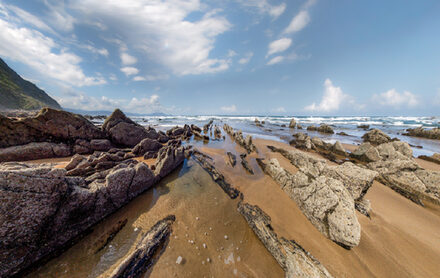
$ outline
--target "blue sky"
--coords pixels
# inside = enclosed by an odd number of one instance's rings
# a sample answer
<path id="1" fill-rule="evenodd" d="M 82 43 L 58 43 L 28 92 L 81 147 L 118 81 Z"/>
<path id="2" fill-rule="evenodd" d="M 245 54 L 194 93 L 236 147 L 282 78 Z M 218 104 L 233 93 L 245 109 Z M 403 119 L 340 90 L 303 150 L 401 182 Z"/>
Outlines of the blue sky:
<path id="1" fill-rule="evenodd" d="M 90 110 L 110 110 L 119 107 L 126 111 L 140 113 L 163 112 L 173 114 L 252 114 L 309 115 L 439 115 L 440 105 L 440 1 L 420 1 L 398 0 L 393 1 L 313 0 L 292 1 L 272 0 L 227 0 L 223 1 L 173 0 L 69 0 L 63 1 L 41 0 L 0 0 L 0 57 L 25 78 L 34 82 L 59 101 L 63 107 Z"/>

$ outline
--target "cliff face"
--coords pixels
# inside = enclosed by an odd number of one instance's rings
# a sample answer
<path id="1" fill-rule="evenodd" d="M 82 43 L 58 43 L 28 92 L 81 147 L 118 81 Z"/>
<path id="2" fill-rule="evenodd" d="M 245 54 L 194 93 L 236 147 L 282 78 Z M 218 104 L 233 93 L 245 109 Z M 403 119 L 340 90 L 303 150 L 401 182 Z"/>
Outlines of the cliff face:
<path id="1" fill-rule="evenodd" d="M 58 109 L 62 109 L 60 105 L 44 91 L 40 89 L 34 84 L 22 78 L 14 71 L 0 58 L 0 109 L 18 109 L 33 110 L 40 109 L 44 107 L 49 107 Z"/>

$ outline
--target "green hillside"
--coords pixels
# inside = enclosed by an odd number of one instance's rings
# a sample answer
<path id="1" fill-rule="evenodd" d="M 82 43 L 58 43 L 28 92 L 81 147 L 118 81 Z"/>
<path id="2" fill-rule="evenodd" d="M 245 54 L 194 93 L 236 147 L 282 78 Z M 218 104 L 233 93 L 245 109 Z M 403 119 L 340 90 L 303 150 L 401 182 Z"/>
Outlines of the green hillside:
<path id="1" fill-rule="evenodd" d="M 32 83 L 22 78 L 14 71 L 0 58 L 0 109 L 21 109 L 30 110 L 39 109 L 43 107 L 50 107 L 58 109 L 62 109 L 59 104 L 42 90 Z"/>

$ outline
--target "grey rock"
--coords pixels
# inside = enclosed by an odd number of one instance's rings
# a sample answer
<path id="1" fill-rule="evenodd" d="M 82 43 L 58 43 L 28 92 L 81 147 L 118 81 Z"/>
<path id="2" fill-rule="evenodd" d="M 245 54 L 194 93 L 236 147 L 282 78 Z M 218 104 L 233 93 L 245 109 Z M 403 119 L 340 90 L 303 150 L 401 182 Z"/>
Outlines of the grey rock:
<path id="1" fill-rule="evenodd" d="M 15 146 L 0 149 L 0 162 L 15 161 L 20 161 L 40 159 L 46 158 L 59 157 L 66 157 L 71 155 L 71 151 L 69 146 L 65 144 L 61 143 L 60 144 L 45 142 L 39 142 L 37 143 L 30 143 L 25 145 Z"/>
<path id="2" fill-rule="evenodd" d="M 293 117 L 289 123 L 289 128 L 295 128 L 297 124 L 294 118 Z"/>
<path id="3" fill-rule="evenodd" d="M 386 134 L 380 130 L 378 129 L 374 129 L 366 133 L 362 136 L 362 140 L 363 138 L 364 142 L 368 142 L 372 144 L 373 145 L 378 145 L 392 141 L 391 140 L 391 138 Z"/>
<path id="4" fill-rule="evenodd" d="M 257 151 L 256 147 L 253 143 L 252 140 L 252 136 L 249 135 L 244 138 L 241 130 L 235 132 L 233 128 L 230 126 L 226 124 L 224 124 L 223 128 L 225 131 L 227 133 L 241 146 L 246 149 L 249 155 L 252 152 Z"/>
<path id="5" fill-rule="evenodd" d="M 368 142 L 366 143 L 362 143 L 355 151 L 350 154 L 351 157 L 363 162 L 370 162 L 379 161 L 381 158 L 377 149 L 369 143 Z"/>
<path id="6" fill-rule="evenodd" d="M 93 151 L 107 151 L 111 149 L 112 147 L 111 143 L 109 140 L 105 139 L 94 139 L 90 141 L 90 146 Z"/>
<path id="7" fill-rule="evenodd" d="M 162 144 L 155 140 L 154 140 L 147 138 L 145 139 L 144 139 L 135 146 L 132 151 L 134 155 L 140 156 L 144 155 L 147 152 L 156 152 L 162 148 L 163 146 Z"/>
<path id="8" fill-rule="evenodd" d="M 440 140 L 440 128 L 425 129 L 421 127 L 417 127 L 419 128 L 409 129 L 407 129 L 407 133 L 403 134 L 409 136 L 428 138 L 431 139 L 435 139 Z"/>

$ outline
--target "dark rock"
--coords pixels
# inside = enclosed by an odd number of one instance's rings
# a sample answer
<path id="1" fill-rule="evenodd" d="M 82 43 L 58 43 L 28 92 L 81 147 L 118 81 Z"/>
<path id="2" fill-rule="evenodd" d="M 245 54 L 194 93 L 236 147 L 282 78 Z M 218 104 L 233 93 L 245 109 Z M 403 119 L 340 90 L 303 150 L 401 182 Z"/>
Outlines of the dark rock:
<path id="1" fill-rule="evenodd" d="M 191 129 L 194 133 L 194 131 L 201 133 L 202 131 L 203 130 L 199 127 L 193 124 L 191 125 Z"/>
<path id="2" fill-rule="evenodd" d="M 87 154 L 92 152 L 91 145 L 89 141 L 81 139 L 77 139 L 73 148 L 73 152 L 79 154 Z"/>
<path id="3" fill-rule="evenodd" d="M 18 145 L 22 145 L 35 142 L 53 142 L 57 143 L 61 142 L 65 143 L 72 142 L 77 139 L 82 139 L 86 140 L 106 138 L 106 134 L 82 116 L 67 112 L 44 107 L 36 116 L 19 119 L 11 119 L 0 115 L 0 148 L 3 148 Z"/>
<path id="4" fill-rule="evenodd" d="M 313 148 L 311 139 L 307 134 L 303 133 L 297 133 L 292 136 L 296 137 L 288 143 L 291 143 L 289 144 L 298 148 L 309 150 Z"/>
<path id="5" fill-rule="evenodd" d="M 289 128 L 295 128 L 297 124 L 294 118 L 292 118 L 289 124 Z"/>
<path id="6" fill-rule="evenodd" d="M 236 155 L 232 154 L 231 152 L 227 152 L 228 157 L 230 165 L 233 167 L 235 167 L 236 163 Z"/>
<path id="7" fill-rule="evenodd" d="M 252 169 L 246 159 L 246 155 L 247 156 L 244 152 L 244 154 L 240 154 L 241 162 L 242 165 L 245 170 L 249 173 L 253 175 L 254 173 Z"/>
<path id="8" fill-rule="evenodd" d="M 90 146 L 93 151 L 107 151 L 111 149 L 112 147 L 111 143 L 109 140 L 105 139 L 95 139 L 90 141 Z"/>
<path id="9" fill-rule="evenodd" d="M 440 128 L 425 129 L 421 127 L 417 127 L 419 128 L 409 129 L 407 129 L 407 133 L 404 134 L 404 135 L 416 137 L 421 137 L 425 138 L 434 139 L 440 140 Z"/>
<path id="10" fill-rule="evenodd" d="M 133 148 L 133 154 L 140 156 L 144 155 L 147 152 L 152 152 L 150 151 L 156 152 L 163 147 L 163 145 L 157 141 L 147 138 L 145 139 L 144 139 Z"/>
<path id="11" fill-rule="evenodd" d="M 246 150 L 249 154 L 254 151 L 257 151 L 256 147 L 253 143 L 252 140 L 252 136 L 249 135 L 244 138 L 242 133 L 241 130 L 236 132 L 234 132 L 233 128 L 230 126 L 226 124 L 224 124 L 223 128 L 225 131 L 227 133 L 241 146 L 246 149 Z"/>
<path id="12" fill-rule="evenodd" d="M 431 156 L 422 155 L 418 157 L 418 158 L 432 162 L 437 163 L 435 164 L 440 164 L 440 154 L 438 153 L 436 153 Z"/>
<path id="13" fill-rule="evenodd" d="M 213 123 L 213 120 L 211 120 L 206 124 L 204 125 L 203 130 L 205 134 L 208 133 L 208 132 L 210 128 Z"/>
<path id="14" fill-rule="evenodd" d="M 337 135 L 344 136 L 351 136 L 346 133 L 344 132 L 339 132 L 338 134 L 337 132 Z"/>
<path id="15" fill-rule="evenodd" d="M 378 145 L 392 141 L 390 137 L 379 129 L 374 129 L 366 133 L 362 136 L 362 139 L 364 139 L 364 142 L 368 142 L 372 144 L 373 145 Z"/>
<path id="16" fill-rule="evenodd" d="M 367 124 L 360 124 L 362 125 L 358 125 L 357 128 L 363 129 L 366 130 L 367 130 L 371 127 Z"/>
<path id="17" fill-rule="evenodd" d="M 317 127 L 313 125 L 307 127 L 307 130 L 312 131 L 317 131 L 323 133 L 334 134 L 334 131 L 332 127 L 326 124 L 322 124 L 318 127 Z"/>
<path id="18" fill-rule="evenodd" d="M 71 155 L 70 147 L 65 144 L 60 144 L 45 142 L 40 142 L 38 143 L 31 143 L 24 145 L 18 146 L 14 146 L 0 149 L 0 162 L 13 161 L 22 161 L 39 159 L 57 157 L 66 157 Z"/>
<path id="19" fill-rule="evenodd" d="M 114 278 L 131 278 L 140 277 L 152 267 L 160 253 L 160 251 L 166 248 L 166 243 L 172 231 L 172 225 L 175 220 L 175 215 L 170 215 L 156 223 L 142 238 L 140 242 L 137 244 L 136 249 L 125 258 L 112 273 L 109 277 Z"/>
<path id="20" fill-rule="evenodd" d="M 284 238 L 279 238 L 271 226 L 271 218 L 258 207 L 240 201 L 238 205 L 238 210 L 243 216 L 259 239 L 260 239 L 266 248 L 283 269 L 287 278 L 300 277 L 332 277 L 325 267 L 308 252 L 296 242 L 292 240 L 287 240 Z"/>

